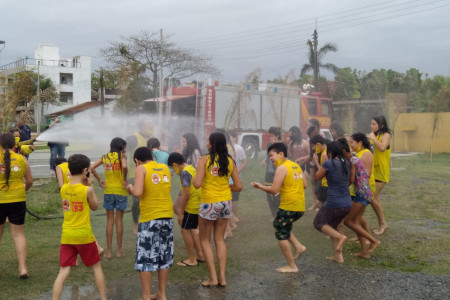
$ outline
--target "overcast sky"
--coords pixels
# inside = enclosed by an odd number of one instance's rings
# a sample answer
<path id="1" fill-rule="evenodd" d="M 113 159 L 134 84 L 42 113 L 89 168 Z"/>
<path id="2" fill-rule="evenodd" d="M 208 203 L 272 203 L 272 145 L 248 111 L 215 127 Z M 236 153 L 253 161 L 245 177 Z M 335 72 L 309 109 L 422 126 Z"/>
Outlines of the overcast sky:
<path id="1" fill-rule="evenodd" d="M 106 65 L 99 56 L 99 49 L 107 46 L 109 41 L 119 40 L 121 36 L 136 34 L 144 30 L 158 33 L 161 27 L 165 33 L 172 34 L 171 40 L 183 47 L 193 48 L 199 52 L 213 57 L 213 62 L 222 72 L 221 81 L 234 82 L 242 80 L 246 74 L 257 68 L 261 68 L 261 79 L 266 80 L 286 75 L 293 67 L 297 77 L 303 64 L 307 62 L 306 40 L 311 38 L 316 22 L 319 34 L 319 47 L 327 42 L 335 43 L 339 50 L 326 56 L 323 62 L 333 63 L 340 67 L 349 67 L 367 71 L 383 68 L 404 72 L 408 69 L 414 67 L 431 76 L 438 74 L 450 76 L 450 0 L 393 0 L 389 1 L 331 0 L 307 1 L 291 0 L 265 1 L 255 0 L 202 1 L 146 0 L 120 1 L 116 0 L 100 1 L 93 0 L 61 1 L 1 0 L 0 5 L 0 40 L 6 41 L 6 46 L 0 54 L 1 66 L 25 57 L 34 57 L 34 49 L 41 43 L 59 46 L 61 57 L 66 58 L 78 55 L 93 56 L 93 69 Z"/>

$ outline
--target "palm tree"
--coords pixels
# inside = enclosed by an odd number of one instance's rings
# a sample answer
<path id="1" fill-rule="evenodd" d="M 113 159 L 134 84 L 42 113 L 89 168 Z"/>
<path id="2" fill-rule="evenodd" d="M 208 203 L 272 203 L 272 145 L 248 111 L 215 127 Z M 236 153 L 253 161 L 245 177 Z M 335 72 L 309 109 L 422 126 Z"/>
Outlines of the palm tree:
<path id="1" fill-rule="evenodd" d="M 323 57 L 330 52 L 335 52 L 338 50 L 336 45 L 333 43 L 327 43 L 323 46 L 317 51 L 317 48 L 310 39 L 309 41 L 308 39 L 307 44 L 309 47 L 308 58 L 309 62 L 308 64 L 304 64 L 301 70 L 301 76 L 305 75 L 305 74 L 311 70 L 313 70 L 314 78 L 314 83 L 316 91 L 318 88 L 319 69 L 322 68 L 331 71 L 335 74 L 338 70 L 338 67 L 336 65 L 329 63 L 322 64 L 321 62 Z M 317 41 L 317 32 L 315 29 L 314 34 L 314 41 Z"/>

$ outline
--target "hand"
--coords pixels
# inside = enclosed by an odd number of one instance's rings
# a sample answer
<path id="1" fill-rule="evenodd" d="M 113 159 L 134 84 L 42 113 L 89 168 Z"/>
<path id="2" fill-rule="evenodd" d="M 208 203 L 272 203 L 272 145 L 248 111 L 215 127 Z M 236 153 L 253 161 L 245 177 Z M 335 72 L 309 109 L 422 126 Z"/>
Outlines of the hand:
<path id="1" fill-rule="evenodd" d="M 318 164 L 318 160 L 319 161 L 317 153 L 314 153 L 313 156 L 313 161 L 317 164 Z"/>
<path id="2" fill-rule="evenodd" d="M 251 182 L 252 187 L 257 188 L 259 189 L 262 185 L 260 183 L 256 182 Z"/>
<path id="3" fill-rule="evenodd" d="M 105 187 L 105 182 L 102 180 L 99 181 L 99 185 L 103 190 Z"/>
<path id="4" fill-rule="evenodd" d="M 178 223 L 181 227 L 183 219 L 184 215 L 185 214 L 179 214 L 177 220 L 178 218 Z"/>
<path id="5" fill-rule="evenodd" d="M 85 177 L 85 179 L 83 179 L 83 184 L 88 185 L 86 186 L 91 186 L 93 185 L 93 181 L 94 181 L 92 176 L 88 176 L 90 177 Z"/>
<path id="6" fill-rule="evenodd" d="M 133 189 L 133 185 L 131 184 L 129 184 L 125 187 L 128 193 L 131 194 Z"/>
<path id="7" fill-rule="evenodd" d="M 371 140 L 375 140 L 376 138 L 375 134 L 372 132 L 367 134 L 366 133 L 366 137 Z"/>

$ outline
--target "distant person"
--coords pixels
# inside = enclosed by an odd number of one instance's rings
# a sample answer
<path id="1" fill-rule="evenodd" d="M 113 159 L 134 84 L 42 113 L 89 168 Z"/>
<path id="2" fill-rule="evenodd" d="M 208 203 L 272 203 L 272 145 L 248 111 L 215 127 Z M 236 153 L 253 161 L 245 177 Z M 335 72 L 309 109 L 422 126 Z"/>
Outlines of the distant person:
<path id="1" fill-rule="evenodd" d="M 312 188 L 311 189 L 312 197 L 313 201 L 311 206 L 308 209 L 308 211 L 313 210 L 318 210 L 321 206 L 321 202 L 318 200 L 315 189 L 316 183 L 315 175 L 317 171 L 317 169 L 315 163 L 313 159 L 315 151 L 315 148 L 311 145 L 311 140 L 314 136 L 319 135 L 319 130 L 314 126 L 310 126 L 307 131 L 307 135 L 309 140 L 309 145 L 310 149 L 309 153 L 309 157 L 306 161 L 306 168 L 307 172 L 310 176 L 311 184 Z"/>
<path id="2" fill-rule="evenodd" d="M 15 145 L 15 140 L 13 135 L 9 133 L 0 134 L 0 144 L 1 148 L 0 163 L 2 170 L 0 173 L 0 241 L 4 231 L 6 219 L 9 219 L 11 235 L 15 248 L 17 256 L 19 273 L 19 278 L 24 279 L 29 277 L 26 261 L 27 257 L 27 242 L 24 231 L 24 227 L 26 211 L 26 191 L 32 186 L 33 180 L 30 167 L 25 158 L 21 155 L 16 153 L 12 150 Z"/>
<path id="3" fill-rule="evenodd" d="M 22 155 L 28 160 L 30 154 L 34 151 L 35 147 L 32 143 L 34 141 L 29 140 L 27 144 L 22 144 L 20 141 L 20 131 L 16 128 L 9 130 L 10 133 L 14 135 L 15 139 L 15 146 L 13 150 L 14 152 Z"/>
<path id="4" fill-rule="evenodd" d="M 381 192 L 385 185 L 389 182 L 390 174 L 390 164 L 391 146 L 390 144 L 392 131 L 388 126 L 387 122 L 384 116 L 382 115 L 378 117 L 374 117 L 371 121 L 371 133 L 367 134 L 367 137 L 374 146 L 374 176 L 376 183 L 376 191 L 373 200 L 371 204 L 378 218 L 378 228 L 373 231 L 376 235 L 382 235 L 388 226 L 385 219 L 380 197 Z"/>
<path id="5" fill-rule="evenodd" d="M 315 152 L 313 156 L 313 160 L 315 164 L 315 169 L 319 170 L 326 160 L 330 159 L 327 154 L 327 145 L 325 144 L 325 140 L 321 135 L 316 135 L 310 140 L 310 144 L 312 145 Z M 327 196 L 328 185 L 327 178 L 323 177 L 321 181 L 318 181 L 316 176 L 315 186 L 315 190 L 316 196 L 320 203 L 319 208 L 326 202 Z"/>
<path id="6" fill-rule="evenodd" d="M 107 247 L 106 258 L 112 258 L 112 245 L 114 224 L 116 228 L 117 244 L 116 257 L 123 257 L 122 250 L 123 228 L 123 214 L 127 207 L 127 191 L 124 189 L 127 184 L 127 171 L 128 169 L 126 151 L 126 141 L 121 138 L 117 137 L 111 140 L 110 145 L 110 151 L 104 155 L 91 166 L 91 170 L 93 174 L 97 179 L 100 185 L 104 190 L 104 197 L 103 206 L 106 211 L 107 220 L 106 229 Z M 105 182 L 97 175 L 96 168 L 103 164 L 105 176 Z"/>
<path id="7" fill-rule="evenodd" d="M 266 167 L 265 182 L 266 186 L 271 186 L 275 175 L 276 168 L 270 159 L 270 156 L 267 154 L 265 159 L 261 163 L 261 165 Z M 276 217 L 280 203 L 280 195 L 276 194 L 266 193 L 266 196 L 273 219 Z M 281 128 L 273 126 L 268 129 L 269 142 L 266 147 L 269 148 L 273 143 L 277 143 L 282 142 L 282 135 Z"/>
<path id="8" fill-rule="evenodd" d="M 192 133 L 186 133 L 182 135 L 181 140 L 181 153 L 183 156 L 187 164 L 189 164 L 197 168 L 198 160 L 200 159 L 201 155 L 201 151 L 197 137 Z"/>
<path id="9" fill-rule="evenodd" d="M 60 299 L 64 285 L 70 273 L 71 267 L 75 266 L 78 253 L 86 267 L 91 267 L 93 271 L 96 285 L 99 291 L 101 299 L 106 299 L 106 289 L 104 276 L 100 262 L 100 258 L 91 225 L 90 218 L 90 210 L 96 211 L 98 207 L 98 200 L 92 185 L 93 179 L 89 172 L 90 160 L 85 155 L 79 154 L 74 154 L 68 159 L 69 168 L 72 178 L 70 183 L 63 185 L 60 192 L 61 196 L 64 216 L 64 221 L 62 227 L 62 232 L 60 252 L 60 270 L 53 286 L 53 299 Z"/>
<path id="10" fill-rule="evenodd" d="M 201 189 L 197 189 L 192 185 L 197 172 L 193 166 L 186 163 L 184 158 L 180 153 L 174 152 L 169 155 L 168 162 L 176 174 L 180 176 L 180 181 L 182 189 L 182 197 L 177 211 L 175 211 L 178 217 L 178 222 L 181 227 L 181 231 L 184 243 L 189 257 L 177 263 L 178 266 L 185 267 L 197 266 L 199 262 L 204 262 L 204 256 L 200 244 L 198 226 L 198 216 L 200 205 Z"/>
<path id="11" fill-rule="evenodd" d="M 17 122 L 16 126 L 20 133 L 20 142 L 28 141 L 31 140 L 31 130 L 29 125 L 25 123 L 23 119 L 19 119 L 19 121 Z"/>
<path id="12" fill-rule="evenodd" d="M 54 164 L 54 162 L 55 158 L 60 157 L 65 157 L 65 150 L 68 145 L 68 143 L 67 142 L 59 141 L 50 141 L 48 142 L 48 146 L 50 149 L 50 175 L 55 175 Z M 60 117 L 56 117 L 53 121 L 54 122 L 50 123 L 46 129 L 48 130 L 57 128 L 60 124 L 61 122 Z"/>
<path id="13" fill-rule="evenodd" d="M 296 163 L 301 166 L 303 173 L 305 170 L 305 163 L 309 160 L 310 152 L 310 147 L 309 142 L 303 139 L 300 129 L 296 126 L 294 126 L 289 129 L 288 136 L 289 143 L 288 144 L 288 159 Z"/>
<path id="14" fill-rule="evenodd" d="M 331 142 L 327 147 L 327 154 L 329 158 L 320 166 L 316 174 L 316 180 L 320 180 L 326 177 L 328 185 L 326 201 L 316 214 L 313 224 L 317 230 L 330 237 L 334 250 L 334 256 L 326 257 L 329 260 L 335 261 L 343 264 L 344 260 L 342 253 L 343 245 L 347 238 L 344 234 L 338 232 L 338 226 L 344 219 L 351 210 L 352 203 L 349 188 L 349 184 L 353 183 L 353 179 L 350 175 L 350 162 L 343 156 L 342 145 L 338 142 Z"/>
<path id="15" fill-rule="evenodd" d="M 293 223 L 303 216 L 305 209 L 305 197 L 304 190 L 307 186 L 307 182 L 299 165 L 287 159 L 287 151 L 286 146 L 282 143 L 274 143 L 269 147 L 268 151 L 270 159 L 276 166 L 276 171 L 272 186 L 266 186 L 256 182 L 252 182 L 251 185 L 268 193 L 274 194 L 281 193 L 281 200 L 276 217 L 272 225 L 275 229 L 275 234 L 280 248 L 287 261 L 287 265 L 276 269 L 277 272 L 286 273 L 297 273 L 298 269 L 295 260 L 306 251 L 306 247 L 301 244 L 292 232 Z M 291 250 L 290 244 L 294 249 L 294 255 Z"/>
<path id="16" fill-rule="evenodd" d="M 134 185 L 130 183 L 126 186 L 127 191 L 135 197 L 141 198 L 139 204 L 141 213 L 139 221 L 136 246 L 136 255 L 134 267 L 139 273 L 142 290 L 142 299 L 166 299 L 166 288 L 169 269 L 173 264 L 173 230 L 174 222 L 173 218 L 174 214 L 170 192 L 171 186 L 171 173 L 166 165 L 153 161 L 152 152 L 146 147 L 139 147 L 134 153 L 133 157 L 136 167 Z M 158 293 L 151 295 L 151 286 L 152 272 L 158 271 Z"/>
<path id="17" fill-rule="evenodd" d="M 64 184 L 70 183 L 71 178 L 71 174 L 68 166 L 68 162 L 66 158 L 62 157 L 57 157 L 54 161 L 54 167 L 56 175 L 58 186 L 60 190 Z"/>
<path id="18" fill-rule="evenodd" d="M 202 286 L 208 287 L 213 286 L 226 286 L 226 273 L 227 251 L 224 236 L 228 221 L 232 214 L 231 191 L 242 191 L 242 184 L 237 169 L 228 151 L 224 134 L 213 131 L 209 137 L 206 144 L 209 154 L 200 158 L 197 169 L 197 174 L 193 182 L 194 187 L 202 189 L 201 200 L 199 214 L 199 227 L 200 241 L 203 253 L 209 273 L 209 279 L 202 282 Z M 213 232 L 219 270 L 219 274 L 217 277 L 213 251 L 211 243 L 211 233 Z M 229 181 L 230 175 L 233 181 L 231 185 Z"/>
<path id="19" fill-rule="evenodd" d="M 325 133 L 321 131 L 321 126 L 319 121 L 315 118 L 312 118 L 308 120 L 308 128 L 312 126 L 314 126 L 318 132 L 315 133 L 315 135 L 318 134 L 322 136 L 323 138 L 327 138 L 326 137 Z"/>
<path id="20" fill-rule="evenodd" d="M 345 131 L 342 127 L 338 122 L 332 122 L 329 129 L 330 131 L 330 133 L 333 139 L 333 141 L 336 141 L 341 138 L 345 138 L 347 139 L 349 138 Z"/>
<path id="21" fill-rule="evenodd" d="M 154 129 L 153 122 L 149 119 L 141 119 L 138 124 L 138 131 L 137 131 L 126 139 L 128 151 L 130 154 L 128 160 L 128 182 L 133 184 L 135 176 L 135 163 L 133 159 L 133 155 L 135 150 L 140 147 L 146 147 L 148 139 L 154 136 Z M 133 197 L 132 212 L 132 216 L 134 224 L 133 231 L 136 235 L 138 226 L 139 212 L 139 198 Z"/>
<path id="22" fill-rule="evenodd" d="M 162 164 L 168 165 L 168 161 L 169 153 L 160 149 L 160 143 L 159 139 L 155 138 L 150 138 L 147 142 L 147 146 L 152 152 L 154 162 L 155 161 L 159 163 L 164 163 Z"/>

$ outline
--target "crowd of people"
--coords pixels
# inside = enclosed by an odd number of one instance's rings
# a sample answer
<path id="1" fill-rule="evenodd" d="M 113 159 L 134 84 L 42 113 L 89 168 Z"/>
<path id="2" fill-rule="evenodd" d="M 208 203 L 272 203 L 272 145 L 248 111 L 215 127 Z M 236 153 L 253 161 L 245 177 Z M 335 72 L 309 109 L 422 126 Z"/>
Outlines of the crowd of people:
<path id="1" fill-rule="evenodd" d="M 238 224 L 237 209 L 242 184 L 241 175 L 247 164 L 244 150 L 238 143 L 238 133 L 234 131 L 215 130 L 206 141 L 207 154 L 203 155 L 197 138 L 192 132 L 181 135 L 181 148 L 177 148 L 171 153 L 161 150 L 160 141 L 155 137 L 151 120 L 140 120 L 138 131 L 127 139 L 115 138 L 110 142 L 110 151 L 93 163 L 85 155 L 75 154 L 66 159 L 60 156 L 53 161 L 61 197 L 64 216 L 60 253 L 60 271 L 53 286 L 53 299 L 59 299 L 71 267 L 78 264 L 78 255 L 85 265 L 92 268 L 101 299 L 106 299 L 105 281 L 100 261 L 104 251 L 107 259 L 113 258 L 113 231 L 116 226 L 116 257 L 122 257 L 123 216 L 128 204 L 128 195 L 132 196 L 133 231 L 137 234 L 135 262 L 134 267 L 139 272 L 142 289 L 142 299 L 166 299 L 166 286 L 169 269 L 173 264 L 173 240 L 174 220 L 178 222 L 188 256 L 175 264 L 180 267 L 191 267 L 205 262 L 210 277 L 201 283 L 205 287 L 226 286 L 227 239 Z M 266 169 L 264 183 L 252 182 L 251 186 L 266 192 L 276 238 L 287 264 L 275 270 L 282 273 L 298 273 L 297 260 L 307 249 L 292 233 L 293 223 L 305 214 L 305 193 L 310 179 L 313 203 L 308 210 L 317 212 L 312 225 L 331 239 L 334 254 L 326 259 L 344 263 L 342 251 L 347 238 L 341 229 L 344 225 L 354 231 L 361 246 L 361 251 L 352 255 L 368 259 L 381 242 L 372 235 L 382 235 L 387 227 L 379 194 L 389 181 L 390 139 L 392 134 L 383 115 L 372 119 L 370 134 L 358 132 L 348 136 L 337 122 L 330 126 L 333 142 L 325 138 L 316 119 L 308 120 L 307 138 L 303 137 L 300 128 L 292 126 L 285 137 L 280 127 L 271 127 L 268 131 L 267 155 L 261 163 Z M 27 245 L 24 230 L 26 207 L 26 193 L 33 181 L 27 159 L 15 150 L 16 142 L 13 133 L 0 134 L 0 239 L 7 220 L 9 222 L 19 264 L 19 278 L 29 277 L 26 265 Z M 92 231 L 90 220 L 90 211 L 98 210 L 99 202 L 92 187 L 95 177 L 104 191 L 103 206 L 106 211 L 106 252 L 98 243 Z M 378 218 L 378 228 L 371 232 L 364 216 L 365 209 L 370 203 Z M 181 191 L 173 202 L 171 196 L 172 176 L 175 172 L 179 177 Z M 158 272 L 158 290 L 155 295 L 150 292 L 152 272 Z M 104 180 L 95 170 L 101 166 L 104 170 Z M 218 267 L 217 271 L 211 237 L 213 237 Z"/>

